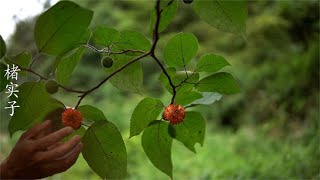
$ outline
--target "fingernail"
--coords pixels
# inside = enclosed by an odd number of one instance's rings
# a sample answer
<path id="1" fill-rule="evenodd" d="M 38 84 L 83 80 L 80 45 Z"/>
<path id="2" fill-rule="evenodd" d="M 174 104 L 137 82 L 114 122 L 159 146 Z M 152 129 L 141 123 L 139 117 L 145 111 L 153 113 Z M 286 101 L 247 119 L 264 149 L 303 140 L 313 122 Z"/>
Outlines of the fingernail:
<path id="1" fill-rule="evenodd" d="M 51 122 L 51 120 L 46 120 L 45 119 L 44 124 L 47 124 Z"/>
<path id="2" fill-rule="evenodd" d="M 75 135 L 74 138 L 78 141 L 82 140 L 81 139 L 81 136 L 79 135 Z"/>
<path id="3" fill-rule="evenodd" d="M 73 128 L 68 126 L 69 127 L 65 127 L 65 128 L 68 133 L 72 133 L 73 132 Z"/>
<path id="4" fill-rule="evenodd" d="M 81 143 L 79 143 L 79 148 L 82 149 L 83 148 L 83 144 Z"/>

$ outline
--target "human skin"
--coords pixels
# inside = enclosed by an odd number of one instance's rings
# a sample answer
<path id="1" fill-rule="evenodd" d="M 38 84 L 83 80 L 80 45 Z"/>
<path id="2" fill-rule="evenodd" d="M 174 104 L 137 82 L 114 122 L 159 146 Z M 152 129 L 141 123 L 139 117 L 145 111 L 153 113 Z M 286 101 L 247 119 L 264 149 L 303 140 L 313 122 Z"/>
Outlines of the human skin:
<path id="1" fill-rule="evenodd" d="M 74 130 L 70 127 L 65 127 L 52 133 L 52 122 L 48 120 L 33 127 L 24 133 L 22 135 L 12 150 L 9 156 L 4 160 L 0 166 L 0 179 L 35 179 L 47 177 L 59 173 L 63 172 L 70 168 L 76 161 L 80 153 L 83 146 L 81 143 L 81 137 L 77 135 L 72 137 L 71 139 L 65 142 L 61 142 L 61 140 L 71 134 Z"/>

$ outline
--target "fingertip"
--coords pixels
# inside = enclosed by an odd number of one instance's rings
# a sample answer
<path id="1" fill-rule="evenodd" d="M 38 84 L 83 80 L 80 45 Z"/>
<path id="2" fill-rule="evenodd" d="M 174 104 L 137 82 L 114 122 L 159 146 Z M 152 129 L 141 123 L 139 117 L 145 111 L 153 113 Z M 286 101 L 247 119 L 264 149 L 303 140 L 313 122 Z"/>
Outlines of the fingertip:
<path id="1" fill-rule="evenodd" d="M 73 131 L 74 131 L 72 127 L 68 126 L 63 128 L 65 129 L 65 131 L 69 134 L 73 133 Z"/>
<path id="2" fill-rule="evenodd" d="M 76 140 L 74 141 L 76 141 L 80 142 L 81 140 L 81 136 L 80 135 L 76 135 L 72 138 Z"/>
<path id="3" fill-rule="evenodd" d="M 43 124 L 46 125 L 47 125 L 51 123 L 51 120 L 48 119 L 44 121 Z"/>
<path id="4" fill-rule="evenodd" d="M 78 143 L 80 144 L 78 145 L 80 149 L 80 152 L 83 148 L 83 144 L 82 143 Z"/>

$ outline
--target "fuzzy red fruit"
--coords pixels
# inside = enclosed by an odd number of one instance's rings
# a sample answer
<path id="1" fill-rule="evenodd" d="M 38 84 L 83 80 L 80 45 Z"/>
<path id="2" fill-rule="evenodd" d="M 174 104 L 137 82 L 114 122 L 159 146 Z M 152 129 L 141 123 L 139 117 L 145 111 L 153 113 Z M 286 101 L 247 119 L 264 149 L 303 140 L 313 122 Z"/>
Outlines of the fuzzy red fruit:
<path id="1" fill-rule="evenodd" d="M 169 104 L 165 109 L 163 116 L 164 119 L 168 121 L 173 125 L 181 123 L 185 117 L 185 108 L 184 110 L 183 106 L 179 105 Z"/>
<path id="2" fill-rule="evenodd" d="M 65 126 L 69 126 L 75 129 L 79 129 L 81 127 L 82 121 L 82 113 L 75 109 L 69 108 L 65 110 L 62 114 L 62 122 Z"/>

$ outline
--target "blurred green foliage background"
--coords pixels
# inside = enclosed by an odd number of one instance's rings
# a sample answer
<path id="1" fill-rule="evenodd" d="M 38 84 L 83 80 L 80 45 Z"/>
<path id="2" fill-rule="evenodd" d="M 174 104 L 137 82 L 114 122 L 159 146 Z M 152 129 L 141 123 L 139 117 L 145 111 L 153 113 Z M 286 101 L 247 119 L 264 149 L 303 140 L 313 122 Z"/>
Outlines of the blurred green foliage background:
<path id="1" fill-rule="evenodd" d="M 209 52 L 222 55 L 230 62 L 233 74 L 241 85 L 242 92 L 236 95 L 226 96 L 212 105 L 195 107 L 203 114 L 207 121 L 207 129 L 204 147 L 196 146 L 197 154 L 192 153 L 176 140 L 173 144 L 173 175 L 175 179 L 307 179 L 316 179 L 320 178 L 319 67 L 319 0 L 291 1 L 252 1 L 248 2 L 247 39 L 227 33 L 221 32 L 202 21 L 193 11 L 190 5 L 181 3 L 178 11 L 173 21 L 168 28 L 162 33 L 157 53 L 162 57 L 162 50 L 166 42 L 175 34 L 182 31 L 195 33 L 200 42 L 200 51 L 197 58 L 204 54 Z M 160 69 L 151 59 L 146 58 L 141 61 L 143 66 L 145 92 L 142 96 L 125 92 L 121 92 L 108 83 L 85 99 L 84 104 L 92 104 L 103 110 L 107 118 L 119 127 L 123 135 L 128 152 L 128 179 L 169 179 L 166 175 L 157 170 L 146 157 L 140 144 L 140 136 L 129 139 L 129 121 L 134 108 L 144 96 L 151 96 L 161 98 L 165 103 L 169 103 L 170 97 L 157 79 L 159 75 Z M 94 18 L 91 27 L 98 25 L 105 25 L 121 30 L 128 29 L 137 30 L 150 38 L 149 19 L 154 2 L 145 0 L 136 1 L 98 0 L 73 0 L 77 3 L 94 11 Z M 104 76 L 104 72 L 100 64 L 100 55 L 88 50 L 72 77 L 70 86 L 86 89 L 98 83 Z M 9 56 L 30 48 L 35 55 L 36 50 L 33 37 L 33 30 L 36 17 L 18 23 L 14 34 L 7 43 Z M 19 132 L 10 138 L 7 131 L 7 125 L 10 118 L 7 111 L 1 108 L 0 161 L 4 160 L 19 137 Z M 50 179 L 98 179 L 81 156 L 73 167 L 66 172 L 49 178 Z M 52 71 L 54 58 L 42 56 L 34 66 L 37 71 L 48 77 L 54 77 Z M 75 106 L 77 99 L 76 95 L 60 91 L 55 96 L 69 106 Z M 5 106 L 7 99 L 3 92 L 1 98 L 1 107 Z M 48 7 L 50 2 L 43 5 Z M 27 79 L 36 78 L 31 76 Z"/>

